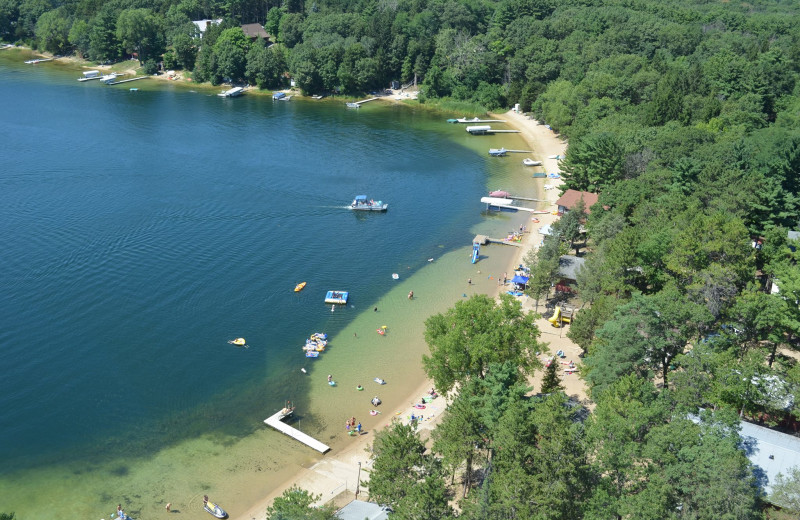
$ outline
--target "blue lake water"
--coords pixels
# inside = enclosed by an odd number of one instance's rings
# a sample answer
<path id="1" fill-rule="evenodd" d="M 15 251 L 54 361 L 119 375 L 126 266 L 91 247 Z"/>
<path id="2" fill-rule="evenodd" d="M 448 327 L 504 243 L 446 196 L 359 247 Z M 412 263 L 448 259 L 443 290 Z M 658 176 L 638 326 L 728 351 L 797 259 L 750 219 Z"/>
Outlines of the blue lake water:
<path id="1" fill-rule="evenodd" d="M 342 103 L 305 101 L 273 102 L 263 95 L 224 100 L 206 91 L 139 86 L 139 91 L 75 81 L 77 73 L 0 62 L 0 235 L 2 239 L 0 290 L 0 350 L 4 364 L 0 387 L 0 476 L 72 461 L 100 465 L 117 456 L 146 457 L 182 440 L 215 433 L 239 439 L 262 427 L 265 408 L 279 408 L 287 395 L 304 399 L 303 381 L 288 376 L 307 364 L 297 349 L 310 332 L 322 329 L 334 335 L 395 285 L 389 274 L 400 271 L 405 279 L 426 266 L 433 250 L 439 257 L 471 243 L 471 227 L 483 219 L 478 199 L 486 190 L 490 167 L 485 156 L 462 144 L 442 116 L 400 106 L 366 106 L 358 111 L 345 109 Z M 344 208 L 358 193 L 390 203 L 386 214 L 355 213 Z M 332 314 L 322 300 L 327 289 L 350 290 L 352 304 Z M 226 340 L 244 336 L 251 348 L 235 349 Z M 301 294 L 291 291 L 300 280 L 309 282 Z"/>

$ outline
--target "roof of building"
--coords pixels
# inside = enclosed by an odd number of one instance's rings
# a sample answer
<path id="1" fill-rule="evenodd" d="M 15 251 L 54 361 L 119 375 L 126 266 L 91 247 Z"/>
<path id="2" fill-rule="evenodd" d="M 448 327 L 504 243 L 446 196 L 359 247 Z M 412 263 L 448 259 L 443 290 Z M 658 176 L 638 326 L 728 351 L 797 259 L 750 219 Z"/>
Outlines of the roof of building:
<path id="1" fill-rule="evenodd" d="M 257 23 L 251 23 L 249 24 L 245 24 L 241 26 L 241 27 L 246 37 L 255 38 L 260 37 L 265 39 L 269 39 L 271 37 L 269 35 L 261 25 Z"/>
<path id="2" fill-rule="evenodd" d="M 559 265 L 558 274 L 563 278 L 571 280 L 576 280 L 577 274 L 583 267 L 585 262 L 585 258 L 572 255 L 563 255 L 559 257 Z"/>
<path id="3" fill-rule="evenodd" d="M 336 515 L 340 520 L 387 520 L 391 511 L 388 507 L 374 503 L 357 500 L 354 500 L 348 504 L 337 512 Z"/>
<path id="4" fill-rule="evenodd" d="M 600 195 L 594 193 L 569 189 L 556 201 L 556 205 L 564 207 L 570 210 L 576 205 L 581 198 L 583 198 L 586 214 L 590 214 L 590 207 L 598 201 Z"/>
<path id="5" fill-rule="evenodd" d="M 208 26 L 212 24 L 218 24 L 222 22 L 222 19 L 206 19 L 202 20 L 198 20 L 191 22 L 196 25 L 201 34 L 205 32 Z"/>
<path id="6" fill-rule="evenodd" d="M 753 424 L 742 421 L 740 435 L 743 444 L 742 448 L 750 461 L 755 467 L 755 472 L 761 486 L 768 496 L 771 492 L 771 487 L 775 482 L 777 476 L 780 472 L 787 478 L 790 474 L 789 470 L 793 467 L 800 466 L 800 440 L 796 437 Z"/>

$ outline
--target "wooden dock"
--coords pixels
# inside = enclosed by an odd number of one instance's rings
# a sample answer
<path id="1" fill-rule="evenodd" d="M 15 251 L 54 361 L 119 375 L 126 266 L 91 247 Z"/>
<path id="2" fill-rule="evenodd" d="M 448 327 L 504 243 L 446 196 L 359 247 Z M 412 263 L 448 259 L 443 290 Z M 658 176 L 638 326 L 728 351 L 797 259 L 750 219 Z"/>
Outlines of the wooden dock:
<path id="1" fill-rule="evenodd" d="M 466 124 L 471 123 L 505 123 L 505 120 L 483 119 L 472 119 L 460 118 L 455 121 L 458 123 Z"/>
<path id="2" fill-rule="evenodd" d="M 488 243 L 495 243 L 514 246 L 517 247 L 522 247 L 521 243 L 494 238 L 483 235 L 476 235 L 473 240 L 473 244 L 477 243 L 481 245 L 485 245 Z"/>
<path id="3" fill-rule="evenodd" d="M 481 135 L 501 133 L 518 133 L 521 131 L 517 130 L 494 129 L 487 125 L 479 125 L 477 126 L 467 126 L 465 130 L 469 133 L 473 135 Z"/>
<path id="4" fill-rule="evenodd" d="M 288 413 L 283 409 L 263 421 L 264 423 L 273 428 L 297 440 L 321 453 L 324 453 L 330 450 L 330 447 L 281 421 L 292 414 L 291 409 Z"/>
<path id="5" fill-rule="evenodd" d="M 109 85 L 116 85 L 125 83 L 139 80 L 148 78 L 150 76 L 142 76 L 138 77 L 127 79 L 106 83 Z"/>
<path id="6" fill-rule="evenodd" d="M 378 97 L 373 97 L 368 99 L 367 99 L 355 102 L 353 102 L 357 105 L 360 105 L 365 103 L 379 99 Z"/>

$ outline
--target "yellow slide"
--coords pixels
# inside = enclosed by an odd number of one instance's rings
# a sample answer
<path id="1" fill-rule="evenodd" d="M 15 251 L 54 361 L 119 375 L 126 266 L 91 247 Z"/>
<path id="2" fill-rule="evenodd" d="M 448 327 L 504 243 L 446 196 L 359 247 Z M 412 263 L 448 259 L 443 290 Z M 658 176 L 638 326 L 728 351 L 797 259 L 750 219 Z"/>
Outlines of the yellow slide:
<path id="1" fill-rule="evenodd" d="M 560 306 L 556 306 L 555 311 L 552 317 L 548 318 L 548 321 L 555 327 L 560 327 L 561 325 L 561 310 Z"/>

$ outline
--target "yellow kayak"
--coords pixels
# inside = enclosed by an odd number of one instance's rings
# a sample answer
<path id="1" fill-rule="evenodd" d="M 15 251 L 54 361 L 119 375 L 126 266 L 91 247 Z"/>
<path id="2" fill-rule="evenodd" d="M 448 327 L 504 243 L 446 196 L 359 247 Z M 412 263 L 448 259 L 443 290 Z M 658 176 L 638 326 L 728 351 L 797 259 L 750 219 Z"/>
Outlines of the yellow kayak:
<path id="1" fill-rule="evenodd" d="M 299 292 L 300 291 L 305 287 L 307 282 L 302 282 L 298 284 L 297 284 L 294 290 L 295 292 Z"/>
<path id="2" fill-rule="evenodd" d="M 233 340 L 229 340 L 228 343 L 239 346 L 243 346 L 246 344 L 246 340 L 243 338 L 237 338 Z"/>

